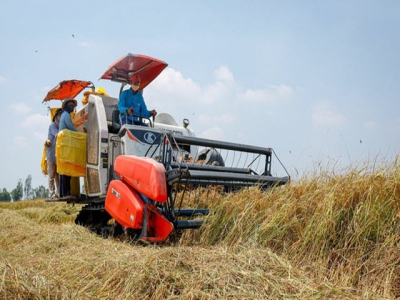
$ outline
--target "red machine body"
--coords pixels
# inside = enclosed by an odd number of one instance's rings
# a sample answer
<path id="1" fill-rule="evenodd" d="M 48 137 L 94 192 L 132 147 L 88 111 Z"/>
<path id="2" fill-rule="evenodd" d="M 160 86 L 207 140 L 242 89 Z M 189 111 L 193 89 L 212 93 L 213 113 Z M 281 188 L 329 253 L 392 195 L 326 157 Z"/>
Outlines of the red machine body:
<path id="1" fill-rule="evenodd" d="M 145 206 L 139 194 L 135 190 L 125 183 L 121 181 L 117 180 L 113 180 L 110 184 L 107 194 L 105 204 L 105 208 L 108 213 L 120 224 L 125 228 L 140 229 L 142 228 L 143 220 L 143 213 Z"/>
<path id="2" fill-rule="evenodd" d="M 132 229 L 141 230 L 140 239 L 152 242 L 165 241 L 173 229 L 173 224 L 167 220 L 159 210 L 152 204 L 150 200 L 158 202 L 166 202 L 167 196 L 167 190 L 164 166 L 152 159 L 144 157 L 128 156 L 117 156 L 115 163 L 115 171 L 122 179 L 110 181 L 105 203 L 105 210 L 125 229 L 131 228 Z"/>
<path id="3" fill-rule="evenodd" d="M 114 166 L 114 170 L 121 178 L 121 180 L 127 183 L 140 193 L 157 202 L 165 203 L 167 199 L 167 187 L 165 173 L 165 168 L 163 164 L 157 162 L 153 159 L 146 157 L 139 157 L 132 155 L 125 155 L 117 157 Z"/>

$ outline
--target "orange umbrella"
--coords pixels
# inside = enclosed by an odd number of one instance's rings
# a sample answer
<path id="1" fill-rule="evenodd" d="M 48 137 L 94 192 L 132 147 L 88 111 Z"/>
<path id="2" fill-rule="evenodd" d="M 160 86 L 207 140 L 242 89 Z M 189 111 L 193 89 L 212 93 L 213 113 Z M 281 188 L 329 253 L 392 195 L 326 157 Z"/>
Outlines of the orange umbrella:
<path id="1" fill-rule="evenodd" d="M 92 82 L 88 81 L 84 81 L 78 80 L 72 79 L 74 80 L 66 80 L 62 81 L 56 86 L 48 92 L 42 103 L 54 99 L 60 100 L 64 100 L 67 98 L 74 98 L 83 90 L 88 87 L 90 88 L 91 87 L 94 91 L 94 86 Z"/>

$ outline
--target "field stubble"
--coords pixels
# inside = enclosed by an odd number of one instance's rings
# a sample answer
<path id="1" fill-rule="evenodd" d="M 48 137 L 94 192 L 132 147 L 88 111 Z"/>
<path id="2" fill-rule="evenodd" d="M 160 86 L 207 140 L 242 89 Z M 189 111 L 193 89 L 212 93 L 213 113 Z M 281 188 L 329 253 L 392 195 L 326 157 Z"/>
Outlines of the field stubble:
<path id="1" fill-rule="evenodd" d="M 327 172 L 304 178 L 280 188 L 264 192 L 254 188 L 224 195 L 212 190 L 193 198 L 196 204 L 207 196 L 211 213 L 201 229 L 193 231 L 186 231 L 178 240 L 159 245 L 132 244 L 125 241 L 111 239 L 105 240 L 72 222 L 81 207 L 58 203 L 46 203 L 40 200 L 11 203 L 0 203 L 0 299 L 395 299 L 400 296 L 400 227 L 400 169 L 396 165 L 369 173 L 364 169 L 350 170 L 342 175 L 334 175 Z"/>

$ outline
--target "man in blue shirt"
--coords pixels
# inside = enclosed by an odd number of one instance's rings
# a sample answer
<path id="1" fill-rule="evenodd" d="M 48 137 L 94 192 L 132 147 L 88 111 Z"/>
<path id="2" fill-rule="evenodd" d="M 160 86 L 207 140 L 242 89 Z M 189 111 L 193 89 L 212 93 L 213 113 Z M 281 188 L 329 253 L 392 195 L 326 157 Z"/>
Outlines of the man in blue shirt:
<path id="1" fill-rule="evenodd" d="M 76 100 L 71 98 L 67 98 L 63 103 L 62 107 L 63 111 L 62 115 L 61 115 L 59 127 L 59 131 L 66 129 L 73 131 L 77 131 L 77 130 L 73 123 L 71 119 L 70 113 L 74 111 L 75 107 L 77 106 L 77 102 Z M 74 197 L 70 195 L 71 186 L 70 182 L 71 180 L 71 176 L 60 174 L 60 196 L 65 199 L 74 198 Z"/>
<path id="2" fill-rule="evenodd" d="M 150 111 L 147 108 L 143 98 L 142 94 L 139 90 L 141 80 L 139 75 L 132 75 L 129 80 L 130 85 L 131 83 L 131 88 L 122 92 L 120 95 L 118 103 L 118 107 L 121 117 L 122 124 L 131 124 L 142 125 L 147 126 L 139 120 L 138 116 L 147 118 L 151 116 L 155 116 L 158 114 L 154 109 Z"/>
<path id="3" fill-rule="evenodd" d="M 46 148 L 46 154 L 48 170 L 48 182 L 51 199 L 55 199 L 57 193 L 58 195 L 60 187 L 59 180 L 59 175 L 57 172 L 55 151 L 56 143 L 56 138 L 59 131 L 59 125 L 60 117 L 62 113 L 62 109 L 58 109 L 53 117 L 53 121 L 50 125 L 48 131 L 48 138 L 45 143 Z"/>

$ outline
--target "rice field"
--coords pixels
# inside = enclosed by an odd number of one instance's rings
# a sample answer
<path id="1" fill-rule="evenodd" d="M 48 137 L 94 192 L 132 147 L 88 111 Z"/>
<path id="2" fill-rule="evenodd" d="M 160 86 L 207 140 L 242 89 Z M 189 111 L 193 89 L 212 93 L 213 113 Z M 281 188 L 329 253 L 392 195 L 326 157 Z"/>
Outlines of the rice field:
<path id="1" fill-rule="evenodd" d="M 384 168 L 355 168 L 336 174 L 332 172 L 316 172 L 280 188 L 262 192 L 256 188 L 246 189 L 237 193 L 221 194 L 211 189 L 193 201 L 206 203 L 212 212 L 200 229 L 187 231 L 163 244 L 147 245 L 116 239 L 103 239 L 73 222 L 80 209 L 79 204 L 74 206 L 63 203 L 47 203 L 42 200 L 0 203 L 0 299 L 398 299 L 400 294 L 400 169 L 397 162 Z"/>

